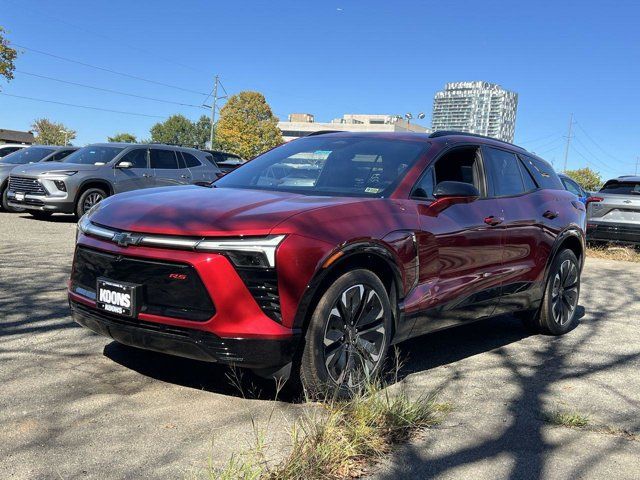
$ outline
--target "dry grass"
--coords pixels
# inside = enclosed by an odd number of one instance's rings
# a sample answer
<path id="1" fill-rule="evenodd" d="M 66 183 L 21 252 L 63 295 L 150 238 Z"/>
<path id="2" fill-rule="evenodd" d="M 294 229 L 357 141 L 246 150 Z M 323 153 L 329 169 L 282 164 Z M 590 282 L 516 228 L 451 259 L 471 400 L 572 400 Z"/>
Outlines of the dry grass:
<path id="1" fill-rule="evenodd" d="M 256 446 L 251 449 L 233 457 L 223 469 L 215 469 L 210 465 L 207 474 L 207 479 L 288 480 L 340 479 L 358 477 L 364 473 L 366 468 L 390 450 L 394 444 L 405 442 L 418 430 L 437 424 L 452 408 L 449 404 L 436 403 L 434 395 L 424 395 L 412 400 L 403 392 L 392 393 L 380 382 L 373 382 L 347 400 L 331 399 L 315 404 L 318 408 L 311 408 L 295 425 L 291 433 L 292 451 L 285 460 L 274 466 L 268 464 L 262 435 L 256 435 Z"/>
<path id="2" fill-rule="evenodd" d="M 590 245 L 587 249 L 587 257 L 611 260 L 615 260 L 635 262 L 640 262 L 640 252 L 633 247 L 617 246 L 594 246 Z"/>
<path id="3" fill-rule="evenodd" d="M 543 416 L 548 423 L 558 426 L 561 426 L 569 428 L 586 428 L 589 424 L 589 418 L 586 416 L 576 412 L 570 412 L 558 410 Z"/>

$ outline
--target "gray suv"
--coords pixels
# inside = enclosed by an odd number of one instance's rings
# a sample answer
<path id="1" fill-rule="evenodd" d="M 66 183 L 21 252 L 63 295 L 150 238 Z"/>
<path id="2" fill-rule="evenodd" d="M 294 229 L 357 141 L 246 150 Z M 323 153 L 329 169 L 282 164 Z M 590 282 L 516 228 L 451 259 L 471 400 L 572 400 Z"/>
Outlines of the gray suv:
<path id="1" fill-rule="evenodd" d="M 8 205 L 15 208 L 23 208 L 36 217 L 45 218 L 55 212 L 72 213 L 79 217 L 95 204 L 108 196 L 122 192 L 145 188 L 185 184 L 195 184 L 208 185 L 222 175 L 220 169 L 207 161 L 205 153 L 194 149 L 158 144 L 138 144 L 106 143 L 91 145 L 80 149 L 57 163 L 41 163 L 14 169 L 10 174 L 7 195 Z"/>
<path id="2" fill-rule="evenodd" d="M 19 210 L 12 208 L 8 205 L 7 191 L 8 189 L 8 179 L 12 170 L 21 166 L 38 162 L 60 161 L 77 149 L 79 147 L 66 146 L 35 145 L 20 149 L 9 154 L 4 157 L 0 158 L 0 192 L 1 206 L 5 211 L 14 212 Z"/>
<path id="3" fill-rule="evenodd" d="M 587 240 L 591 242 L 610 242 L 626 244 L 640 245 L 640 176 L 622 176 L 607 181 L 602 188 L 587 199 Z"/>

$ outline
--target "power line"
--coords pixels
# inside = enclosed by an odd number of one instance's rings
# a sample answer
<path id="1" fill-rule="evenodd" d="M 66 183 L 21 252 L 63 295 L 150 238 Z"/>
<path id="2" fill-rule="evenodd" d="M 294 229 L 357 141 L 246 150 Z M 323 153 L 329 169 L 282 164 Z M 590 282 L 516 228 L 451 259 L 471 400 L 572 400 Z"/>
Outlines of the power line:
<path id="1" fill-rule="evenodd" d="M 73 104 L 62 102 L 44 99 L 35 98 L 31 97 L 16 95 L 0 92 L 0 95 L 16 98 L 48 103 L 79 108 L 101 111 L 130 115 L 146 117 L 151 118 L 165 118 L 164 116 L 152 115 L 144 114 L 135 112 L 131 112 L 108 109 L 98 107 L 82 105 Z"/>
<path id="2" fill-rule="evenodd" d="M 607 165 L 601 160 L 581 141 L 579 137 L 575 136 L 574 135 L 574 140 L 576 140 L 587 153 L 592 157 L 594 161 L 598 162 L 602 169 L 603 168 L 609 168 L 609 166 Z"/>
<path id="3" fill-rule="evenodd" d="M 103 67 L 98 66 L 50 53 L 28 47 L 12 42 L 12 46 L 14 46 L 31 52 L 36 53 L 83 66 L 110 73 L 138 80 L 157 85 L 200 95 L 207 96 L 207 94 L 193 90 L 149 79 Z"/>
<path id="4" fill-rule="evenodd" d="M 558 135 L 557 131 L 548 135 L 543 136 L 519 142 L 521 144 L 529 144 L 536 143 L 539 141 L 547 139 L 552 137 L 553 136 L 558 136 Z"/>
<path id="5" fill-rule="evenodd" d="M 123 42 L 121 38 L 112 37 L 88 28 L 72 23 L 67 20 L 48 13 L 43 12 L 41 9 L 36 9 L 30 8 L 22 3 L 20 3 L 10 0 L 5 0 L 5 2 L 13 4 L 23 10 L 28 10 L 41 16 L 50 18 L 56 21 L 73 27 L 96 36 L 112 41 L 121 43 L 122 45 L 154 56 L 166 62 L 196 71 L 202 73 L 206 73 L 202 70 L 196 69 L 195 67 L 171 60 L 160 55 L 155 52 L 142 48 L 134 44 L 130 44 Z"/>
<path id="6" fill-rule="evenodd" d="M 621 161 L 618 158 L 612 155 L 606 151 L 588 134 L 581 125 L 581 124 L 576 121 L 575 123 L 585 135 L 598 149 L 611 158 L 617 161 Z"/>
<path id="7" fill-rule="evenodd" d="M 105 92 L 153 101 L 169 104 L 197 108 L 202 108 L 202 106 L 172 101 L 151 97 L 144 96 L 100 87 L 79 83 L 42 75 L 20 70 L 15 70 L 18 73 L 62 83 Z"/>

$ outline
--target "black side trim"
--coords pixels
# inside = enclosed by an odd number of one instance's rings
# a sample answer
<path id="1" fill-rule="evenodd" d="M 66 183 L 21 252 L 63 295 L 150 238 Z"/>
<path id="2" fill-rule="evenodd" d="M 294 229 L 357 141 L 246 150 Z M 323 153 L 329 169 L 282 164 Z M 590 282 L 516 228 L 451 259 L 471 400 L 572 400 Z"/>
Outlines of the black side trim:
<path id="1" fill-rule="evenodd" d="M 120 343 L 140 348 L 203 361 L 238 365 L 249 368 L 266 368 L 283 366 L 292 360 L 294 349 L 299 337 L 296 335 L 282 340 L 251 338 L 221 338 L 209 332 L 126 318 L 102 312 L 74 301 L 69 301 L 74 321 L 98 334 L 112 338 Z"/>

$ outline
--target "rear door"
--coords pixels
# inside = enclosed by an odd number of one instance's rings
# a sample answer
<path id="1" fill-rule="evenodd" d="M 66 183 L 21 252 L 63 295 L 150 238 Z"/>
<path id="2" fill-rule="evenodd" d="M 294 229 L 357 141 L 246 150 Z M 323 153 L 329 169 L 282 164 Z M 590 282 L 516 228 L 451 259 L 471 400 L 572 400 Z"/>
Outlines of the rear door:
<path id="1" fill-rule="evenodd" d="M 153 171 L 153 184 L 158 187 L 184 184 L 190 182 L 184 177 L 186 170 L 179 168 L 178 158 L 175 150 L 166 149 L 155 147 L 150 147 L 150 166 Z"/>
<path id="2" fill-rule="evenodd" d="M 504 313 L 527 308 L 539 295 L 547 259 L 555 236 L 550 235 L 551 231 L 560 229 L 567 220 L 562 218 L 562 209 L 554 205 L 556 201 L 555 196 L 547 190 L 541 189 L 518 155 L 510 150 L 484 145 L 483 150 L 485 159 L 491 174 L 490 192 L 493 197 L 499 200 L 504 214 L 505 239 L 502 255 L 502 265 L 504 270 L 501 299 L 495 314 Z"/>
<path id="3" fill-rule="evenodd" d="M 196 184 L 203 184 L 212 182 L 219 177 L 215 174 L 219 171 L 212 163 L 203 163 L 194 155 L 192 153 L 183 151 L 184 152 L 180 152 L 189 176 L 189 182 Z"/>

